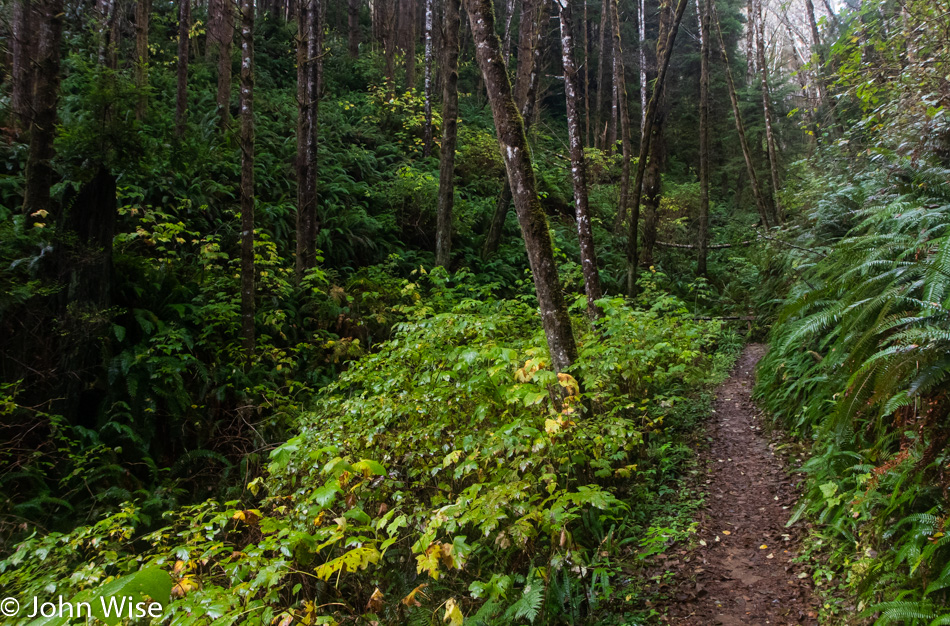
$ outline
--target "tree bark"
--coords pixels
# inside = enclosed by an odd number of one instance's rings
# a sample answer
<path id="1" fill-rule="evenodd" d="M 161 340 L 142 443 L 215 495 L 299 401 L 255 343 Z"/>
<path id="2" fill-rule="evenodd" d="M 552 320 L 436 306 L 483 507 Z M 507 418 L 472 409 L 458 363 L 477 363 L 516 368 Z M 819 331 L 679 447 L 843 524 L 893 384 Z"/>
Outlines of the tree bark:
<path id="1" fill-rule="evenodd" d="M 491 0 L 466 0 L 465 5 L 469 16 L 475 44 L 477 61 L 485 81 L 491 106 L 500 148 L 504 158 L 539 303 L 542 320 L 553 367 L 558 372 L 565 370 L 576 360 L 577 350 L 570 319 L 561 289 L 546 217 L 538 199 L 537 186 L 523 124 L 513 98 L 506 68 L 501 55 L 501 44 L 495 30 Z"/>
<path id="2" fill-rule="evenodd" d="M 434 0 L 425 0 L 425 21 L 424 78 L 424 125 L 423 156 L 428 158 L 431 154 L 433 137 L 432 122 L 432 95 L 433 61 L 433 34 Z"/>
<path id="3" fill-rule="evenodd" d="M 503 43 L 503 57 L 506 64 L 507 65 L 510 59 L 511 40 L 512 30 L 511 32 L 512 20 L 515 10 L 515 0 L 507 0 L 507 4 L 505 14 L 505 25 Z"/>
<path id="4" fill-rule="evenodd" d="M 656 131 L 654 121 L 656 115 L 679 25 L 685 10 L 687 0 L 679 0 L 667 36 L 661 32 L 658 44 L 663 43 L 663 48 L 658 50 L 658 70 L 654 88 L 646 110 L 644 128 L 649 130 L 641 138 L 637 170 L 634 185 L 634 194 L 631 206 L 631 215 L 627 246 L 627 292 L 632 297 L 636 292 L 636 283 L 638 260 L 637 240 L 640 206 L 643 189 L 643 183 L 647 160 L 652 141 L 652 136 Z"/>
<path id="5" fill-rule="evenodd" d="M 640 129 L 642 138 L 645 131 L 646 113 L 648 102 L 647 67 L 645 39 L 646 41 L 646 25 L 645 0 L 639 0 L 638 21 L 638 25 L 639 43 L 638 47 L 639 69 L 640 91 L 641 107 L 640 114 Z"/>
<path id="6" fill-rule="evenodd" d="M 457 135 L 458 107 L 458 74 L 460 15 L 460 0 L 445 0 L 444 19 L 444 42 L 445 54 L 444 61 L 442 124 L 443 135 L 441 148 L 437 213 L 436 252 L 436 264 L 448 268 L 451 258 L 451 240 L 453 220 L 454 196 L 454 164 Z"/>
<path id="7" fill-rule="evenodd" d="M 761 219 L 766 228 L 771 227 L 766 206 L 755 170 L 742 119 L 734 81 L 731 70 L 717 11 L 713 0 L 711 0 L 712 14 L 716 22 L 717 33 L 723 62 L 724 62 L 727 81 L 727 85 L 734 116 L 736 128 L 746 167 L 746 172 L 749 177 L 757 209 Z"/>
<path id="8" fill-rule="evenodd" d="M 50 188 L 53 183 L 53 172 L 51 161 L 54 154 L 53 142 L 55 137 L 60 78 L 60 52 L 63 22 L 63 0 L 43 0 L 37 4 L 37 15 L 39 26 L 33 105 L 33 113 L 30 130 L 30 140 L 25 171 L 23 211 L 29 216 L 41 210 L 53 213 L 50 201 Z"/>
<path id="9" fill-rule="evenodd" d="M 746 39 L 745 46 L 746 44 L 747 84 L 751 85 L 755 75 L 755 55 L 754 51 L 755 29 L 756 25 L 754 17 L 754 6 L 755 0 L 747 0 L 746 7 L 746 15 L 747 17 L 745 35 Z"/>
<path id="10" fill-rule="evenodd" d="M 518 59 L 514 92 L 515 103 L 521 114 L 526 134 L 532 123 L 536 93 L 539 80 L 542 25 L 547 16 L 548 5 L 547 0 L 524 0 L 522 4 Z M 495 208 L 482 250 L 482 259 L 488 259 L 497 251 L 512 198 L 509 182 L 506 177 Z"/>
<path id="11" fill-rule="evenodd" d="M 603 297 L 600 280 L 588 201 L 587 177 L 578 93 L 580 89 L 580 82 L 574 56 L 574 42 L 572 9 L 569 0 L 557 0 L 559 9 L 562 58 L 564 76 L 567 118 L 572 177 L 575 205 L 575 219 L 577 227 L 582 270 L 585 281 L 585 291 L 587 298 L 588 315 L 594 319 L 601 318 L 602 312 L 595 302 Z M 616 49 L 613 63 L 617 63 Z"/>
<path id="12" fill-rule="evenodd" d="M 176 137 L 180 139 L 184 136 L 187 113 L 188 91 L 189 38 L 191 19 L 191 0 L 179 0 L 179 11 L 177 65 L 177 82 L 176 119 Z"/>
<path id="13" fill-rule="evenodd" d="M 768 82 L 768 67 L 766 63 L 764 37 L 764 23 L 761 10 L 761 0 L 754 0 L 756 28 L 756 53 L 761 85 L 761 92 L 767 149 L 767 153 L 772 186 L 772 212 L 770 216 L 774 224 L 780 224 L 782 211 L 779 198 L 780 186 L 777 152 L 773 128 L 773 114 Z"/>
<path id="14" fill-rule="evenodd" d="M 584 52 L 582 65 L 584 72 L 584 80 L 583 84 L 584 96 L 585 128 L 584 136 L 586 145 L 591 146 L 590 90 L 590 73 L 589 69 L 590 51 L 590 45 L 589 36 L 590 24 L 588 20 L 588 2 L 584 0 L 583 5 L 583 40 Z"/>
<path id="15" fill-rule="evenodd" d="M 703 276 L 707 275 L 708 240 L 709 184 L 709 149 L 708 124 L 709 102 L 709 55 L 710 20 L 708 0 L 696 0 L 697 13 L 700 24 L 699 30 L 701 49 L 700 103 L 699 150 L 699 161 L 700 196 L 697 271 L 698 275 Z"/>
<path id="16" fill-rule="evenodd" d="M 415 0 L 400 0 L 401 8 L 399 12 L 400 36 L 400 46 L 405 54 L 406 72 L 406 88 L 411 90 L 415 88 L 416 79 L 415 75 L 416 29 L 416 7 Z"/>
<path id="17" fill-rule="evenodd" d="M 319 52 L 319 0 L 298 0 L 297 66 L 297 93 L 298 109 L 296 169 L 297 185 L 296 258 L 295 268 L 298 282 L 304 278 L 307 271 L 316 265 L 317 207 L 317 173 L 316 169 L 317 147 L 317 105 L 319 97 L 317 67 Z"/>
<path id="18" fill-rule="evenodd" d="M 632 151 L 632 146 L 629 109 L 623 61 L 621 35 L 619 25 L 619 19 L 618 0 L 611 0 L 611 18 L 613 25 L 614 83 L 618 90 L 618 94 L 622 153 L 622 164 L 619 203 L 617 215 L 615 222 L 615 230 L 619 231 L 626 219 L 630 182 Z"/>
<path id="19" fill-rule="evenodd" d="M 375 0 L 375 4 L 379 5 L 379 22 L 378 26 L 384 53 L 384 71 L 388 86 L 388 92 L 393 95 L 395 91 L 395 56 L 397 44 L 396 13 L 396 4 L 399 0 Z"/>
<path id="20" fill-rule="evenodd" d="M 256 343 L 254 318 L 255 314 L 255 266 L 254 239 L 255 183 L 254 178 L 255 140 L 253 106 L 254 76 L 254 34 L 255 0 L 240 0 L 241 23 L 240 122 L 241 180 L 240 194 L 241 214 L 241 309 L 243 346 L 246 358 L 249 364 L 254 356 Z"/>
<path id="21" fill-rule="evenodd" d="M 230 123 L 230 103 L 232 76 L 231 48 L 234 36 L 234 11 L 231 0 L 214 0 L 209 6 L 209 11 L 213 14 L 214 18 L 209 26 L 209 39 L 208 50 L 217 55 L 217 87 L 216 102 L 222 128 Z"/>
<path id="22" fill-rule="evenodd" d="M 14 127 L 17 131 L 29 129 L 32 119 L 32 104 L 35 76 L 32 60 L 37 53 L 35 42 L 38 14 L 35 0 L 13 0 L 13 7 L 11 41 L 12 62 L 11 75 L 12 80 L 11 99 L 11 107 Z"/>
<path id="23" fill-rule="evenodd" d="M 149 32 L 149 24 L 151 8 L 151 0 L 137 0 L 135 14 L 136 48 L 135 80 L 138 93 L 138 98 L 136 106 L 136 119 L 140 121 L 144 119 L 147 113 L 148 103 L 148 88 L 149 52 L 148 48 Z"/>
<path id="24" fill-rule="evenodd" d="M 353 59 L 357 59 L 359 55 L 360 32 L 359 31 L 359 18 L 360 0 L 348 0 L 348 50 L 349 56 Z M 304 0 L 297 0 L 299 2 Z"/>
<path id="25" fill-rule="evenodd" d="M 607 84 L 606 67 L 609 52 L 608 41 L 608 35 L 610 31 L 610 13 L 609 4 L 611 0 L 603 0 L 601 8 L 600 33 L 600 45 L 598 58 L 597 85 L 595 109 L 595 145 L 603 150 L 606 136 L 606 129 L 603 118 L 605 92 Z"/>

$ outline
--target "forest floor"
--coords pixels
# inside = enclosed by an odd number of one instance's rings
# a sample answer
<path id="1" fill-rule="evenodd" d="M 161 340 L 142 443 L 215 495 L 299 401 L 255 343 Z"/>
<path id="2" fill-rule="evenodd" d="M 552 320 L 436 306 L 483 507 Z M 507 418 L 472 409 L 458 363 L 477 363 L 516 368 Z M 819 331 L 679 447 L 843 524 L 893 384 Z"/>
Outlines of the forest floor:
<path id="1" fill-rule="evenodd" d="M 713 413 L 707 427 L 709 447 L 700 457 L 700 485 L 708 495 L 698 518 L 699 526 L 693 549 L 666 556 L 665 567 L 674 579 L 663 595 L 667 598 L 661 609 L 665 623 L 687 625 L 818 624 L 818 606 L 806 565 L 794 562 L 804 536 L 801 524 L 785 528 L 798 498 L 794 483 L 800 481 L 790 476 L 775 449 L 780 440 L 770 438 L 764 418 L 751 399 L 755 365 L 768 348 L 764 345 L 753 344 L 746 347 L 729 377 L 717 390 Z"/>

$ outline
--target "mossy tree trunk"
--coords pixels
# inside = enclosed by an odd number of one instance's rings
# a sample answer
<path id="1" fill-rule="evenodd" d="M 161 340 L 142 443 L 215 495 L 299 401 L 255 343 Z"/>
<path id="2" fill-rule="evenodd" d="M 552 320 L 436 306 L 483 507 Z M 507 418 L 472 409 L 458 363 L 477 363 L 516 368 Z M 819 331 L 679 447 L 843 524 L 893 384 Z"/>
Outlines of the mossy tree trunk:
<path id="1" fill-rule="evenodd" d="M 576 360 L 577 350 L 570 319 L 562 292 L 546 217 L 538 199 L 536 182 L 522 119 L 515 102 L 501 50 L 501 43 L 496 33 L 491 0 L 465 0 L 475 44 L 477 61 L 485 81 L 501 151 L 504 158 L 516 211 L 521 227 L 541 313 L 542 321 L 553 366 L 556 371 L 563 371 Z"/>

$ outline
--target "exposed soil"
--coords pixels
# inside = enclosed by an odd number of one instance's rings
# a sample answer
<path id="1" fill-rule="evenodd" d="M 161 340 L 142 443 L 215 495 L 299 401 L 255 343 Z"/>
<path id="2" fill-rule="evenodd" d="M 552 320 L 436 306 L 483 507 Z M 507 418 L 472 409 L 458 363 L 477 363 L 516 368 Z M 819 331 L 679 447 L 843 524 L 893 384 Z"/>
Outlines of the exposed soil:
<path id="1" fill-rule="evenodd" d="M 752 344 L 744 350 L 728 380 L 718 388 L 712 417 L 706 434 L 711 440 L 709 449 L 701 456 L 707 500 L 699 518 L 698 545 L 691 551 L 666 561 L 666 569 L 674 572 L 674 581 L 663 610 L 666 623 L 681 625 L 817 624 L 817 601 L 804 567 L 792 562 L 802 538 L 802 529 L 785 527 L 799 495 L 766 433 L 761 414 L 751 400 L 754 366 L 766 351 L 766 345 Z"/>

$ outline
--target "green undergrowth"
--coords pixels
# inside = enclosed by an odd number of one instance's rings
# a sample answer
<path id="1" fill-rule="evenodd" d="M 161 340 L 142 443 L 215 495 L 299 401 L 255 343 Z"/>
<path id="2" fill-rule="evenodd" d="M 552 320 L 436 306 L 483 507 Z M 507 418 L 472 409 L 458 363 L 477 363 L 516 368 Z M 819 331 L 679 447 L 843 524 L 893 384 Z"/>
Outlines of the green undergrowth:
<path id="1" fill-rule="evenodd" d="M 792 521 L 805 516 L 816 524 L 813 546 L 822 546 L 815 570 L 815 584 L 851 596 L 861 618 L 880 624 L 950 624 L 950 544 L 947 501 L 950 465 L 947 382 L 950 377 L 950 191 L 945 168 L 918 163 L 881 150 L 866 173 L 847 180 L 830 181 L 808 216 L 810 254 L 794 252 L 803 279 L 793 291 L 771 334 L 772 349 L 760 364 L 757 392 L 764 405 L 786 428 L 811 442 L 810 460 L 802 467 L 808 478 L 806 494 Z M 834 613 L 854 612 L 849 604 L 828 604 L 829 619 L 844 619 Z"/>
<path id="2" fill-rule="evenodd" d="M 267 474 L 250 482 L 241 500 L 210 500 L 166 513 L 164 528 L 149 531 L 136 504 L 70 533 L 34 534 L 0 565 L 0 585 L 10 596 L 68 596 L 151 566 L 168 571 L 175 585 L 162 624 L 389 623 L 516 624 L 641 623 L 649 617 L 641 571 L 644 560 L 690 533 L 691 504 L 679 493 L 688 474 L 697 426 L 708 411 L 708 386 L 724 376 L 740 340 L 716 321 L 695 321 L 682 302 L 655 289 L 647 280 L 638 307 L 613 298 L 600 301 L 606 315 L 593 326 L 583 316 L 584 300 L 575 304 L 579 358 L 569 372 L 552 372 L 532 295 L 498 300 L 487 286 L 463 294 L 446 288 L 405 307 L 392 338 L 355 362 L 299 416 L 299 433 L 271 453 Z M 439 269 L 429 276 L 434 284 L 448 280 Z"/>

